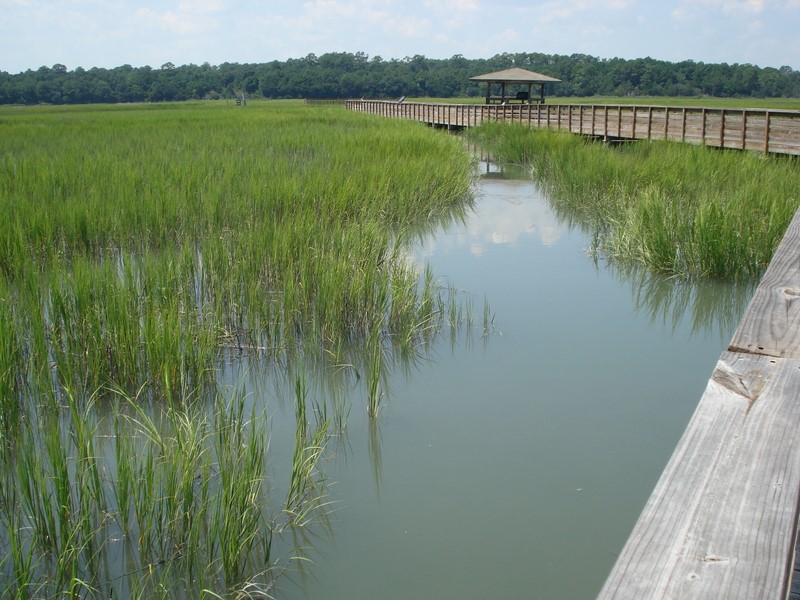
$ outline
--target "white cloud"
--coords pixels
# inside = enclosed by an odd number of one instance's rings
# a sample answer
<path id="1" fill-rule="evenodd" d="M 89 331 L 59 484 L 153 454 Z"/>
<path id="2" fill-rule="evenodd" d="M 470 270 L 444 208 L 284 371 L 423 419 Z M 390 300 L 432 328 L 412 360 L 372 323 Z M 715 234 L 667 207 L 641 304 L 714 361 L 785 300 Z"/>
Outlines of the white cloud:
<path id="1" fill-rule="evenodd" d="M 479 5 L 478 0 L 424 0 L 424 8 L 441 13 L 459 13 L 465 11 L 473 12 L 479 10 Z"/>
<path id="2" fill-rule="evenodd" d="M 511 28 L 507 28 L 499 34 L 498 39 L 503 40 L 514 41 L 520 38 L 519 32 Z"/>
<path id="3" fill-rule="evenodd" d="M 357 14 L 358 10 L 354 3 L 350 3 L 340 2 L 336 0 L 316 0 L 313 2 L 304 3 L 303 6 L 306 16 L 314 20 L 319 20 L 335 18 L 351 18 Z"/>
<path id="4" fill-rule="evenodd" d="M 223 11 L 228 7 L 228 3 L 222 0 L 185 0 L 180 2 L 178 7 L 179 11 L 186 13 L 214 13 Z"/>
<path id="5" fill-rule="evenodd" d="M 587 8 L 588 4 L 585 0 L 570 0 L 566 1 L 547 2 L 538 7 L 537 11 L 540 21 L 546 23 L 558 20 L 570 19 Z"/>
<path id="6" fill-rule="evenodd" d="M 178 5 L 176 9 L 159 11 L 148 8 L 140 8 L 135 14 L 148 25 L 154 23 L 161 28 L 180 35 L 198 35 L 217 28 L 218 14 L 226 10 L 227 2 L 220 0 L 183 0 Z"/>
<path id="7" fill-rule="evenodd" d="M 671 17 L 676 20 L 684 20 L 688 18 L 688 14 L 686 9 L 682 7 L 676 7 L 671 13 Z"/>
<path id="8" fill-rule="evenodd" d="M 386 31 L 392 33 L 396 33 L 404 37 L 420 37 L 426 35 L 431 27 L 431 23 L 428 19 L 411 16 L 412 17 L 396 18 L 393 17 L 385 19 L 383 25 Z"/>
<path id="9" fill-rule="evenodd" d="M 721 10 L 724 14 L 729 15 L 744 13 L 757 14 L 763 12 L 766 4 L 766 0 L 682 0 L 683 4 L 698 7 L 704 5 L 712 8 Z"/>

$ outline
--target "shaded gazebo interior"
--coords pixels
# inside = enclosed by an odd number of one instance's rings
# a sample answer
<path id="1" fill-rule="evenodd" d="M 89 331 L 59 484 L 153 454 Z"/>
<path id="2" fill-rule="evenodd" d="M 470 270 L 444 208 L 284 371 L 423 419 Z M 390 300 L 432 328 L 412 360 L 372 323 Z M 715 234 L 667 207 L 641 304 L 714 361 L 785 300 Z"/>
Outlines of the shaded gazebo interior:
<path id="1" fill-rule="evenodd" d="M 471 81 L 483 82 L 487 84 L 485 98 L 487 104 L 494 103 L 499 103 L 503 104 L 512 102 L 533 103 L 544 103 L 544 84 L 549 83 L 559 82 L 559 79 L 524 69 L 518 68 L 510 68 L 502 71 L 471 77 Z M 538 97 L 533 97 L 533 86 L 538 86 Z"/>

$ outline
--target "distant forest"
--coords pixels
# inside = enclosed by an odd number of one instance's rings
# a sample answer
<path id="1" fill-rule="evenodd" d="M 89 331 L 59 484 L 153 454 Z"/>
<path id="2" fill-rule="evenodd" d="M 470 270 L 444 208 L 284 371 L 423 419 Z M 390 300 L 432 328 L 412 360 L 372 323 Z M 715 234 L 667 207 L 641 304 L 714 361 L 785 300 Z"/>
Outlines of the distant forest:
<path id="1" fill-rule="evenodd" d="M 78 67 L 70 70 L 62 63 L 14 74 L 0 72 L 0 104 L 56 104 L 167 101 L 228 98 L 245 93 L 251 98 L 324 98 L 471 97 L 484 95 L 484 88 L 470 81 L 469 77 L 516 66 L 560 78 L 562 83 L 547 85 L 546 94 L 561 96 L 631 96 L 800 97 L 800 72 L 788 66 L 763 68 L 748 64 L 708 64 L 689 60 L 675 63 L 647 58 L 630 60 L 617 58 L 603 59 L 581 54 L 553 55 L 538 53 L 500 54 L 488 59 L 468 59 L 460 55 L 445 59 L 433 59 L 418 55 L 401 59 L 385 60 L 359 53 L 310 54 L 303 58 L 254 64 L 224 63 L 218 66 L 189 64 L 180 66 L 167 63 L 157 68 L 124 65 L 111 69 Z"/>

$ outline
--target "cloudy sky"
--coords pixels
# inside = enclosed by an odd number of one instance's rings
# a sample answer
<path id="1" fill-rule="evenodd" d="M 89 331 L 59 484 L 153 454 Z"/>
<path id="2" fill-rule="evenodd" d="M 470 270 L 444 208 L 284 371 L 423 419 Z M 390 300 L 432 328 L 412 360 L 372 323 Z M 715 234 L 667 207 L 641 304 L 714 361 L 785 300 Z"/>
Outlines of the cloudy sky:
<path id="1" fill-rule="evenodd" d="M 69 67 L 160 66 L 165 63 L 266 62 L 329 52 L 361 52 L 386 59 L 398 59 L 419 54 L 432 58 L 445 58 L 458 54 L 471 58 L 487 58 L 502 52 L 582 53 L 603 58 L 653 58 L 674 61 L 689 59 L 705 62 L 749 63 L 763 66 L 800 68 L 800 0 L 295 0 L 172 0 L 135 2 L 127 0 L 0 0 L 0 70 L 12 73 L 60 63 Z"/>

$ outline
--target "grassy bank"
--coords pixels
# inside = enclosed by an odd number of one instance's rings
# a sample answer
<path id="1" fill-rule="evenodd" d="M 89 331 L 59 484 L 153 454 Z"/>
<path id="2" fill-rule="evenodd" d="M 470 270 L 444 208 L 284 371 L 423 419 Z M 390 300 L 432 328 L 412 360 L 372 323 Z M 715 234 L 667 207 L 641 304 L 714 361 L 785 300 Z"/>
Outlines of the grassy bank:
<path id="1" fill-rule="evenodd" d="M 302 559 L 303 530 L 326 515 L 320 464 L 331 430 L 343 428 L 349 405 L 307 397 L 301 366 L 355 374 L 369 399 L 363 410 L 374 416 L 380 411 L 382 370 L 405 357 L 419 354 L 448 320 L 458 300 L 405 261 L 405 242 L 435 224 L 462 217 L 469 204 L 471 160 L 460 141 L 411 124 L 373 119 L 332 107 L 307 107 L 297 103 L 263 102 L 240 108 L 220 103 L 1 109 L 3 144 L 0 157 L 0 389 L 2 445 L 0 515 L 0 588 L 8 597 L 175 597 L 266 596 L 289 563 Z M 294 403 L 297 424 L 288 482 L 268 478 L 268 421 L 246 392 L 218 389 L 218 370 L 244 356 L 253 368 L 266 365 L 300 373 L 286 402 Z"/>
<path id="2" fill-rule="evenodd" d="M 593 251 L 612 260 L 639 263 L 656 272 L 670 275 L 735 280 L 752 280 L 759 277 L 770 260 L 800 202 L 800 172 L 796 159 L 768 157 L 758 153 L 725 151 L 667 142 L 643 142 L 611 147 L 569 133 L 527 129 L 519 126 L 489 123 L 470 133 L 505 160 L 528 164 L 535 179 L 548 190 L 554 208 L 588 229 L 594 238 Z"/>

